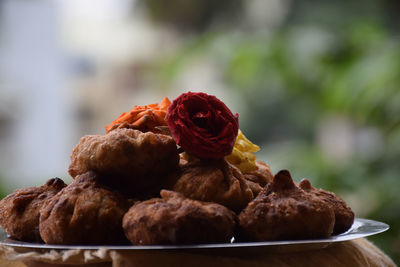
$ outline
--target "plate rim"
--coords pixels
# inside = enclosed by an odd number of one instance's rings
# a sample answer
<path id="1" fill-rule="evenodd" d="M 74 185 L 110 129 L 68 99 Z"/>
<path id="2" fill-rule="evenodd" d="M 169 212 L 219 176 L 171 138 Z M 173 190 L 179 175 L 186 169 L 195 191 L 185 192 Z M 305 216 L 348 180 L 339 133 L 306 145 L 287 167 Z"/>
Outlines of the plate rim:
<path id="1" fill-rule="evenodd" d="M 374 220 L 361 218 L 355 218 L 352 227 L 344 233 L 334 236 L 328 238 L 320 239 L 292 240 L 273 241 L 251 242 L 224 243 L 206 244 L 178 245 L 145 245 L 141 246 L 135 245 L 55 245 L 40 243 L 32 243 L 10 239 L 1 227 L 0 229 L 5 237 L 0 238 L 0 245 L 11 247 L 22 248 L 44 249 L 63 250 L 97 250 L 101 249 L 114 250 L 180 250 L 199 249 L 238 248 L 255 247 L 278 246 L 300 245 L 309 244 L 320 244 L 347 241 L 360 238 L 378 234 L 389 230 L 390 226 L 386 223 Z M 364 226 L 372 226 L 376 228 L 372 231 L 364 232 L 354 232 Z"/>

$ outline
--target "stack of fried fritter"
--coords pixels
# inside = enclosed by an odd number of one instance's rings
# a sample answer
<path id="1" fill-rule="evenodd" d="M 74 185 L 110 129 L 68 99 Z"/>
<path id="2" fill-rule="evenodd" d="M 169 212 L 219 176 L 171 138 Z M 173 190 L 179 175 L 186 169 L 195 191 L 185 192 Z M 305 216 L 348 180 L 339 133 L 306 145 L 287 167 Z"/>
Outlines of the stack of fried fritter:
<path id="1" fill-rule="evenodd" d="M 237 240 L 254 241 L 293 239 L 323 238 L 342 233 L 351 227 L 355 216 L 345 202 L 332 193 L 312 187 L 307 179 L 297 184 L 293 182 L 288 171 L 281 171 L 273 176 L 268 165 L 257 161 L 257 169 L 244 173 L 224 159 L 212 161 L 187 161 L 180 158 L 179 151 L 173 138 L 165 134 L 141 131 L 122 127 L 115 127 L 104 135 L 84 136 L 72 152 L 69 172 L 74 180 L 68 187 L 59 178 L 51 179 L 43 186 L 18 190 L 0 201 L 0 224 L 12 238 L 25 241 L 44 242 L 50 244 L 126 244 L 131 243 L 137 245 L 214 243 L 229 242 L 234 234 Z"/>

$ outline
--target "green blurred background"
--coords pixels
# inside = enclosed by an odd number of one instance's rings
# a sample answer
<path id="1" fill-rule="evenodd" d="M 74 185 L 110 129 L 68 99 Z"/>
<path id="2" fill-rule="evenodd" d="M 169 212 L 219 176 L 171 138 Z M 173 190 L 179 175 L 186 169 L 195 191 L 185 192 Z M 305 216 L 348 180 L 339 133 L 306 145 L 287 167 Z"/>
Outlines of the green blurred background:
<path id="1" fill-rule="evenodd" d="M 144 1 L 153 20 L 169 24 L 188 35 L 184 45 L 170 56 L 155 63 L 163 66 L 158 76 L 160 87 L 168 89 L 181 74 L 204 58 L 211 58 L 225 86 L 240 99 L 240 105 L 244 106 L 240 115 L 240 127 L 249 138 L 263 148 L 257 156 L 269 163 L 275 172 L 283 168 L 289 169 L 298 180 L 304 177 L 309 177 L 314 185 L 336 192 L 350 203 L 358 217 L 370 218 L 388 223 L 391 227 L 390 231 L 370 238 L 396 261 L 400 261 L 400 92 L 400 47 L 398 21 L 393 18 L 400 10 L 397 1 L 355 1 L 307 1 L 287 2 L 280 12 L 285 14 L 274 23 L 270 22 L 269 27 L 263 25 L 269 18 L 249 22 L 241 20 L 245 1 L 195 1 L 202 9 L 181 5 L 183 1 L 175 0 L 173 8 L 161 1 Z M 189 16 L 191 12 L 213 16 L 209 19 Z M 260 4 L 259 8 L 267 14 L 269 6 Z"/>
<path id="2" fill-rule="evenodd" d="M 173 98 L 185 91 L 204 91 L 218 96 L 235 112 L 240 113 L 240 127 L 247 137 L 262 148 L 257 156 L 271 165 L 274 172 L 284 168 L 291 171 L 297 181 L 306 176 L 316 186 L 335 192 L 349 203 L 358 217 L 368 218 L 389 223 L 390 231 L 369 238 L 398 263 L 400 259 L 400 44 L 398 16 L 400 12 L 400 3 L 394 0 L 376 1 L 328 1 L 232 0 L 110 1 L 102 0 L 102 13 L 94 13 L 87 1 L 71 1 L 76 4 L 51 5 L 55 18 L 61 17 L 61 26 L 54 31 L 60 32 L 63 79 L 68 97 L 62 112 L 64 130 L 60 139 L 64 150 L 59 151 L 59 167 L 47 173 L 48 163 L 28 180 L 12 184 L 20 173 L 3 165 L 3 195 L 18 186 L 34 184 L 45 181 L 50 176 L 60 176 L 68 180 L 66 172 L 69 152 L 82 134 L 105 132 L 103 127 L 122 112 L 130 109 L 133 105 L 157 102 L 164 96 Z M 8 112 L 0 109 L 0 119 L 4 123 L 3 132 L 13 128 L 13 116 Z M 50 150 L 42 153 L 48 159 L 52 158 Z M 14 103 L 3 96 L 3 103 Z M 3 1 L 3 6 L 12 5 L 10 1 Z M 14 99 L 25 95 L 20 93 Z"/>

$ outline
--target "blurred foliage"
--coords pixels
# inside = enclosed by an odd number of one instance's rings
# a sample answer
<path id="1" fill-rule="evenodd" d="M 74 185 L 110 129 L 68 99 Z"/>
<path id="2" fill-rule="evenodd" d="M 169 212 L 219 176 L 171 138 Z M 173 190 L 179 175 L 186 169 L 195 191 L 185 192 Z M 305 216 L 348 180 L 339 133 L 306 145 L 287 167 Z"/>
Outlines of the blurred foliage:
<path id="1" fill-rule="evenodd" d="M 177 29 L 184 31 L 202 31 L 206 29 L 217 20 L 226 22 L 240 17 L 237 16 L 243 5 L 243 0 L 222 0 L 218 1 L 208 0 L 193 0 L 189 1 L 183 0 L 172 0 L 168 1 L 158 0 L 141 0 L 138 4 L 145 6 L 145 9 L 154 22 L 172 26 Z"/>
<path id="2" fill-rule="evenodd" d="M 4 182 L 4 180 L 0 172 L 0 199 L 3 199 L 6 195 L 6 190 L 4 190 L 3 186 L 4 184 L 3 180 Z"/>
<path id="3" fill-rule="evenodd" d="M 281 26 L 275 30 L 242 31 L 232 28 L 216 29 L 188 39 L 180 50 L 155 64 L 160 67 L 158 75 L 159 83 L 166 88 L 172 87 L 175 80 L 198 61 L 205 58 L 217 67 L 222 82 L 230 87 L 234 94 L 238 94 L 246 109 L 240 118 L 241 128 L 249 139 L 263 147 L 258 156 L 269 163 L 274 171 L 284 168 L 289 169 L 297 180 L 308 176 L 315 185 L 335 192 L 349 202 L 356 212 L 356 216 L 370 218 L 388 223 L 391 229 L 387 232 L 370 238 L 396 261 L 400 262 L 400 167 L 398 163 L 400 155 L 400 41 L 380 19 L 372 15 L 349 20 L 336 18 L 336 24 L 310 22 L 308 17 L 301 24 L 297 14 L 291 17 Z M 344 123 L 351 135 L 351 150 L 341 158 L 329 156 L 322 146 L 320 137 L 324 127 L 333 119 Z"/>

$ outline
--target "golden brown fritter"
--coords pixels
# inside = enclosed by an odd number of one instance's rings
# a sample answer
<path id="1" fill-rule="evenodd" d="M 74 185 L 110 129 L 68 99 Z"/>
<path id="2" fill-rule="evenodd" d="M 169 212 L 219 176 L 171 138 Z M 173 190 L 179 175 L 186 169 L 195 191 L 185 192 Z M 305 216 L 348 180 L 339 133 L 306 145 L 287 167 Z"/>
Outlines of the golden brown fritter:
<path id="1" fill-rule="evenodd" d="M 300 239 L 321 238 L 325 238 L 330 236 L 333 230 L 334 222 L 334 212 L 325 202 L 314 196 L 295 186 L 289 172 L 284 170 L 276 174 L 272 182 L 265 187 L 260 193 L 239 215 L 239 237 L 244 240 L 259 241 Z"/>
<path id="2" fill-rule="evenodd" d="M 234 213 L 225 207 L 215 203 L 202 202 L 185 198 L 180 194 L 172 191 L 162 190 L 161 193 L 162 198 L 156 198 L 135 204 L 125 215 L 123 219 L 123 227 L 127 238 L 135 245 L 195 244 L 202 243 L 214 243 L 229 242 L 232 236 L 235 224 Z"/>
<path id="3" fill-rule="evenodd" d="M 41 238 L 48 244 L 117 244 L 127 242 L 124 236 L 122 226 L 122 218 L 128 208 L 127 200 L 118 193 L 98 183 L 98 178 L 94 172 L 87 172 L 87 173 L 77 176 L 73 182 L 62 190 L 52 198 L 45 202 L 40 211 L 40 223 L 39 225 Z"/>
<path id="4" fill-rule="evenodd" d="M 128 129 L 133 129 L 138 130 L 142 132 L 149 132 L 149 131 L 154 133 L 167 135 L 171 137 L 171 133 L 169 127 L 160 125 L 161 126 L 156 126 L 148 127 L 148 125 L 139 125 L 141 126 L 135 125 L 127 122 L 123 122 L 121 123 L 117 123 L 111 126 L 107 131 L 107 133 L 117 129 L 127 128 Z M 144 121 L 150 117 L 148 117 L 144 116 L 141 118 L 143 118 L 142 122 L 146 122 Z"/>
<path id="5" fill-rule="evenodd" d="M 253 198 L 253 194 L 242 174 L 239 169 L 238 169 L 224 159 L 219 161 L 197 161 L 188 163 L 182 166 L 180 170 L 169 178 L 171 185 L 166 187 L 172 190 L 180 193 L 189 198 L 203 201 L 214 202 L 225 206 L 237 212 L 244 208 Z"/>
<path id="6" fill-rule="evenodd" d="M 252 192 L 253 194 L 253 198 L 257 196 L 261 191 L 264 188 L 262 187 L 257 183 L 246 179 L 246 182 L 248 186 Z"/>
<path id="7" fill-rule="evenodd" d="M 354 221 L 354 213 L 348 205 L 339 197 L 334 193 L 312 187 L 310 181 L 306 179 L 302 179 L 300 183 L 299 182 L 299 187 L 308 192 L 314 195 L 324 201 L 333 209 L 335 216 L 335 223 L 333 231 L 333 234 L 337 235 L 346 231 L 351 227 Z"/>
<path id="8" fill-rule="evenodd" d="M 254 171 L 248 173 L 244 173 L 244 176 L 246 179 L 259 184 L 262 188 L 273 180 L 274 176 L 271 171 L 269 165 L 261 161 L 257 161 L 256 163 L 257 169 Z"/>
<path id="9" fill-rule="evenodd" d="M 42 240 L 39 233 L 39 210 L 44 202 L 59 192 L 59 191 L 67 185 L 59 178 L 54 178 L 47 181 L 43 186 L 37 187 L 26 188 L 14 191 L 14 192 L 4 198 L 0 203 L 0 226 L 13 238 L 24 241 L 30 241 L 41 242 Z"/>
<path id="10" fill-rule="evenodd" d="M 69 167 L 69 172 L 73 178 L 90 170 L 94 171 L 104 177 L 110 177 L 113 181 L 107 184 L 110 186 L 117 185 L 117 189 L 125 190 L 127 195 L 134 196 L 138 192 L 144 191 L 149 188 L 158 183 L 171 172 L 178 169 L 179 157 L 176 144 L 172 137 L 161 134 L 157 134 L 150 132 L 144 133 L 138 130 L 121 128 L 123 129 L 115 129 L 104 135 L 92 135 L 84 136 L 73 150 L 71 157 L 71 163 Z"/>
<path id="11" fill-rule="evenodd" d="M 262 189 L 264 187 L 273 180 L 273 175 L 270 169 L 269 165 L 261 161 L 257 161 L 256 163 L 257 169 L 253 171 L 247 173 L 243 173 L 243 175 L 247 182 L 253 193 L 254 197 L 256 197 Z"/>

